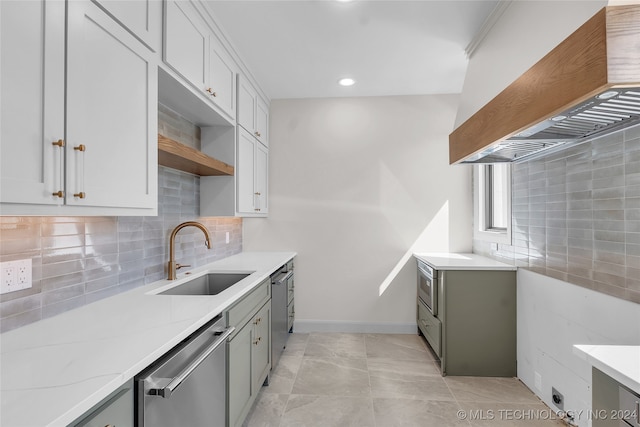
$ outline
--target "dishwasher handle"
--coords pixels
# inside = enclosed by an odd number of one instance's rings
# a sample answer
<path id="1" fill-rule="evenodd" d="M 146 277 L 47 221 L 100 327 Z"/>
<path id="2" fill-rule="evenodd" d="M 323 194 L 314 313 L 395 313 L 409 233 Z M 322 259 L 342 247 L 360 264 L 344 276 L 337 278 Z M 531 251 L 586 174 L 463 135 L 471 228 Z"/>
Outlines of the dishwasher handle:
<path id="1" fill-rule="evenodd" d="M 215 332 L 219 337 L 201 352 L 192 362 L 173 378 L 161 382 L 169 381 L 166 386 L 159 388 L 150 388 L 147 392 L 151 395 L 156 395 L 165 398 L 170 398 L 172 394 L 193 371 L 212 353 L 221 345 L 225 342 L 228 337 L 234 332 L 235 327 L 228 327 L 222 332 Z"/>
<path id="2" fill-rule="evenodd" d="M 292 275 L 293 277 L 293 272 L 292 270 L 286 273 L 283 273 L 277 277 L 277 278 L 272 281 L 272 284 L 279 285 L 285 283 Z"/>

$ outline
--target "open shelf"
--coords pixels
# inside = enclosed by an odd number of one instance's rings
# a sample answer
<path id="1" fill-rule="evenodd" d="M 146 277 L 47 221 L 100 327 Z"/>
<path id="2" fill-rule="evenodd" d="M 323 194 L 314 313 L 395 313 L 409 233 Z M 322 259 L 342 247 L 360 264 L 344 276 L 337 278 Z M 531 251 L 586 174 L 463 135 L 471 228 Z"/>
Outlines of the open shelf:
<path id="1" fill-rule="evenodd" d="M 160 165 L 176 169 L 201 176 L 219 176 L 223 175 L 234 176 L 234 167 L 228 164 L 207 155 L 198 150 L 183 144 L 159 134 L 158 135 L 158 162 Z"/>

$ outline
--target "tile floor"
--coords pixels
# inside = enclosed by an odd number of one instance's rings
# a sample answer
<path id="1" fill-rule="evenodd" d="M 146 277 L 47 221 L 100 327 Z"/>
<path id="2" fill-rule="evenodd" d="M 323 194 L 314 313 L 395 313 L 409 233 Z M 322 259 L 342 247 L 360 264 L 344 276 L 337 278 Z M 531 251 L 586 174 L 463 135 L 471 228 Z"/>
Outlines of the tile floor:
<path id="1" fill-rule="evenodd" d="M 560 426 L 565 424 L 557 420 L 548 420 L 557 417 L 529 389 L 515 378 L 441 377 L 436 363 L 423 338 L 415 335 L 319 333 L 296 334 L 291 335 L 278 365 L 271 375 L 270 385 L 262 388 L 255 404 L 245 423 L 245 427 L 329 427 L 333 426 L 374 427 L 415 426 L 419 427 L 480 426 L 498 427 L 507 426 Z"/>

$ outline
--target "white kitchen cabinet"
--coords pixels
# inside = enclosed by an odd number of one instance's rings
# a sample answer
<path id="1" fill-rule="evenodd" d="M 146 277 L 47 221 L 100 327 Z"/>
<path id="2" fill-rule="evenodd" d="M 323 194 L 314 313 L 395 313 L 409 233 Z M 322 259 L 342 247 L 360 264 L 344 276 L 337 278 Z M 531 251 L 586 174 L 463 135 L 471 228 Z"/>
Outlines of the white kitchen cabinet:
<path id="1" fill-rule="evenodd" d="M 217 106 L 231 119 L 235 119 L 236 114 L 235 99 L 235 82 L 236 70 L 235 65 L 192 2 L 184 1 L 168 0 L 166 4 L 164 42 L 164 61 L 193 87 L 196 93 Z"/>
<path id="2" fill-rule="evenodd" d="M 126 0 L 92 0 L 103 8 L 127 29 L 155 52 L 159 52 L 161 44 L 162 12 L 162 0 L 138 0 L 134 1 Z"/>
<path id="3" fill-rule="evenodd" d="M 268 147 L 268 132 L 269 108 L 266 102 L 264 102 L 255 89 L 246 78 L 238 76 L 238 124 L 241 126 L 262 143 Z"/>
<path id="4" fill-rule="evenodd" d="M 34 214 L 48 215 L 81 214 L 153 215 L 157 208 L 157 63 L 151 51 L 91 1 L 68 1 L 65 30 L 64 2 L 2 2 L 2 76 L 0 82 L 2 89 L 2 213 L 15 215 Z M 63 49 L 66 29 L 67 50 Z"/>
<path id="5" fill-rule="evenodd" d="M 57 205 L 63 204 L 63 199 L 52 194 L 63 189 L 63 150 L 51 143 L 64 139 L 64 68 L 65 6 L 64 1 L 0 1 L 0 150 L 0 199 L 1 203 L 24 204 Z M 3 205 L 1 213 L 6 213 Z"/>
<path id="6" fill-rule="evenodd" d="M 252 137 L 245 129 L 238 127 L 238 135 L 236 175 L 237 197 L 237 210 L 239 214 L 251 214 L 248 216 L 265 216 L 268 212 L 268 206 L 267 202 L 268 198 L 268 149 L 260 143 L 257 139 Z"/>
<path id="7" fill-rule="evenodd" d="M 70 205 L 142 208 L 155 208 L 157 200 L 157 63 L 151 51 L 91 3 L 75 1 L 68 3 L 67 92 L 67 182 L 66 203 Z M 78 147 L 84 146 L 84 152 Z"/>

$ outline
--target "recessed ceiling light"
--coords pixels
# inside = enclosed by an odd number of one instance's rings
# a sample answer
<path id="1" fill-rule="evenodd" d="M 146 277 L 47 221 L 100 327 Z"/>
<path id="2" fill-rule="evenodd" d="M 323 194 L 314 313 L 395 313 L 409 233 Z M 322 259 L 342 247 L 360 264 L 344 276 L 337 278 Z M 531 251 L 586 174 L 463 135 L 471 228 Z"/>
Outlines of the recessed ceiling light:
<path id="1" fill-rule="evenodd" d="M 351 86 L 355 84 L 355 80 L 351 78 L 340 78 L 342 79 L 338 80 L 338 84 L 342 86 Z"/>

